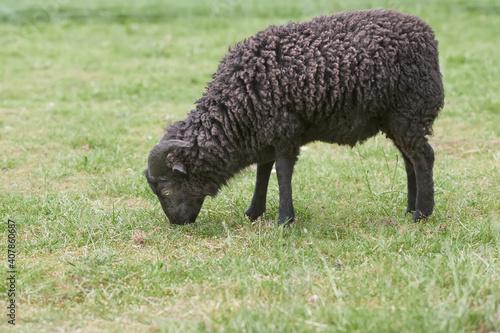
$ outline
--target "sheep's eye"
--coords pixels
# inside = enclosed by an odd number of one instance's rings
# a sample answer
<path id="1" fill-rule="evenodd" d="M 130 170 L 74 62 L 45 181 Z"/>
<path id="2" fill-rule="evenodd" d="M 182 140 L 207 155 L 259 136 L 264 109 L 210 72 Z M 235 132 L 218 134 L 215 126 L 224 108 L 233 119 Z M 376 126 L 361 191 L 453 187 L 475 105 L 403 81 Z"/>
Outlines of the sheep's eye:
<path id="1" fill-rule="evenodd" d="M 169 196 L 170 194 L 170 190 L 166 189 L 163 189 L 161 192 L 162 195 L 165 196 Z"/>

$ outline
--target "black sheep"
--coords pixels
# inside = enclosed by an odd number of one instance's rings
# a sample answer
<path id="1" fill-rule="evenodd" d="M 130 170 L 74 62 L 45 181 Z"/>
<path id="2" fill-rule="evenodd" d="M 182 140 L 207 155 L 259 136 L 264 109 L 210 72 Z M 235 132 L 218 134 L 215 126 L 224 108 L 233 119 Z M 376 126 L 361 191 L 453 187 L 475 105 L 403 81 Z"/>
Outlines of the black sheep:
<path id="1" fill-rule="evenodd" d="M 426 138 L 444 102 L 442 80 L 439 68 L 437 43 L 432 29 L 422 20 L 414 16 L 390 10 L 368 10 L 317 17 L 310 21 L 270 27 L 235 45 L 222 60 L 207 89 L 187 118 L 170 126 L 157 145 L 151 150 L 145 175 L 171 223 L 182 224 L 194 222 L 207 195 L 214 196 L 227 181 L 242 169 L 253 163 L 258 165 L 254 196 L 246 214 L 253 220 L 262 215 L 266 208 L 266 195 L 269 177 L 275 162 L 279 187 L 279 224 L 294 220 L 291 181 L 294 166 L 301 146 L 313 141 L 320 141 L 353 146 L 375 135 L 380 131 L 393 141 L 403 156 L 407 172 L 408 198 L 407 212 L 414 212 L 413 219 L 417 221 L 431 215 L 434 204 L 433 173 L 434 153 Z"/>

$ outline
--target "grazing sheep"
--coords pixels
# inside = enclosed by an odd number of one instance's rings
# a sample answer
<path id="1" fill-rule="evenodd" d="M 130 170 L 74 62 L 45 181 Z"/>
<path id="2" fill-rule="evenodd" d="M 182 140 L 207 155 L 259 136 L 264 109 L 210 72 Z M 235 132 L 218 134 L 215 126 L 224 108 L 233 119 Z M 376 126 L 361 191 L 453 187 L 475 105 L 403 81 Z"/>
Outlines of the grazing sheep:
<path id="1" fill-rule="evenodd" d="M 433 174 L 434 153 L 427 139 L 434 121 L 443 105 L 444 94 L 438 60 L 437 42 L 432 29 L 422 20 L 414 16 L 390 10 L 366 10 L 318 17 L 310 21 L 270 27 L 235 45 L 222 60 L 207 89 L 187 118 L 170 126 L 157 145 L 151 150 L 145 175 L 171 223 L 182 224 L 194 222 L 207 195 L 214 196 L 227 181 L 242 169 L 253 163 L 258 164 L 255 190 L 251 204 L 245 214 L 254 220 L 265 212 L 268 181 L 275 162 L 279 188 L 279 224 L 294 221 L 291 181 L 294 166 L 301 146 L 313 141 L 320 141 L 352 146 L 382 132 L 393 141 L 402 154 L 407 172 L 408 198 L 407 212 L 414 212 L 413 219 L 417 221 L 430 215 L 434 205 Z"/>

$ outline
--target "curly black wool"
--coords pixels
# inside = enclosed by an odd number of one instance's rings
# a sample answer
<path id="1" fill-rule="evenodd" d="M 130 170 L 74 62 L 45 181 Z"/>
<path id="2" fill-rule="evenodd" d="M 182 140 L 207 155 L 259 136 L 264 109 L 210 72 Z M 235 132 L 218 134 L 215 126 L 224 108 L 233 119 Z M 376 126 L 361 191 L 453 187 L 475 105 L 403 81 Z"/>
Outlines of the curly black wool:
<path id="1" fill-rule="evenodd" d="M 175 160 L 183 163 L 189 171 L 183 190 L 194 195 L 215 195 L 220 187 L 237 172 L 250 164 L 273 160 L 275 156 L 298 156 L 300 146 L 316 140 L 353 146 L 382 131 L 392 140 L 405 156 L 428 155 L 426 135 L 430 134 L 433 123 L 443 105 L 444 95 L 438 60 L 438 45 L 432 29 L 422 20 L 414 16 L 390 10 L 369 10 L 317 17 L 310 21 L 270 27 L 235 45 L 221 61 L 207 89 L 187 118 L 170 126 L 163 140 L 180 139 L 191 143 L 192 148 L 176 150 L 167 157 L 167 164 L 171 167 Z"/>

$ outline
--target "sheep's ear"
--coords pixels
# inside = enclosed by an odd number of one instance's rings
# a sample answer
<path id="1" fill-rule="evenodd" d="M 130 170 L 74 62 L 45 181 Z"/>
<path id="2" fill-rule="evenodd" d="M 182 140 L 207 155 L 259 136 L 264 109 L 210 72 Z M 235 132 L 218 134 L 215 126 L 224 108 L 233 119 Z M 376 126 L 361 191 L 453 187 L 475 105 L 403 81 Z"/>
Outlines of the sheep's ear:
<path id="1" fill-rule="evenodd" d="M 182 175 L 186 175 L 187 173 L 187 171 L 185 165 L 179 162 L 175 162 L 173 165 L 172 169 L 175 174 Z"/>

